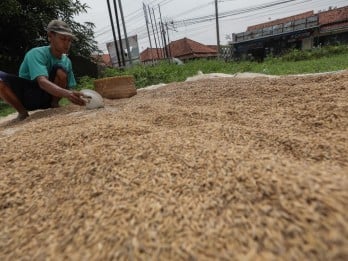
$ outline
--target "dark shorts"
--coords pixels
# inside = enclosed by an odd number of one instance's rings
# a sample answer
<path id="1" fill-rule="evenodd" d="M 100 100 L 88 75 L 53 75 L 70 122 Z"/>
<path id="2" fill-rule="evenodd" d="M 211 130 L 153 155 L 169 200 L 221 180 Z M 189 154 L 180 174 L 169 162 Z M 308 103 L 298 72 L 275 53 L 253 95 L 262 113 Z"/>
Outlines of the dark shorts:
<path id="1" fill-rule="evenodd" d="M 12 74 L 10 74 L 0 71 L 0 79 L 8 85 L 21 102 L 26 109 L 30 111 L 40 109 L 46 109 L 51 107 L 52 95 L 48 93 L 39 87 L 37 80 L 28 80 L 17 76 Z M 58 65 L 59 66 L 54 66 L 52 70 L 49 75 L 49 79 L 52 83 L 56 76 L 57 70 L 61 69 L 65 71 L 64 68 Z"/>

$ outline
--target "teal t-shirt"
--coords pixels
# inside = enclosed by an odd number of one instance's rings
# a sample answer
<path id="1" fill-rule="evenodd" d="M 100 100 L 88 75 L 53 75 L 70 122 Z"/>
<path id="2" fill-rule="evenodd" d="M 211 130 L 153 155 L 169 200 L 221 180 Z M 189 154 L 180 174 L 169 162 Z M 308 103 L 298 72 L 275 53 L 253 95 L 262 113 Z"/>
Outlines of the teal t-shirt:
<path id="1" fill-rule="evenodd" d="M 66 71 L 68 75 L 68 88 L 76 86 L 76 81 L 72 69 L 72 65 L 71 61 L 65 54 L 59 59 L 52 55 L 50 50 L 50 46 L 44 46 L 42 47 L 38 47 L 34 48 L 27 52 L 21 65 L 19 71 L 19 76 L 26 79 L 33 80 L 40 76 L 49 76 L 49 73 L 52 69 L 54 65 L 58 64 L 62 66 Z"/>

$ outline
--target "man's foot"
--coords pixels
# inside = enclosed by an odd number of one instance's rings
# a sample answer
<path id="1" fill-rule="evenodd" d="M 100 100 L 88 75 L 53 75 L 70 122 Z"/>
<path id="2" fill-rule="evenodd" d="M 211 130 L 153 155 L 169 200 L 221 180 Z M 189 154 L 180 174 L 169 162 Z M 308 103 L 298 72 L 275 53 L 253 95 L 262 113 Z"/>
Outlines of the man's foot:
<path id="1" fill-rule="evenodd" d="M 26 113 L 18 113 L 18 115 L 16 119 L 20 121 L 21 121 L 27 118 L 28 116 L 29 118 L 29 116 L 28 112 L 24 112 Z"/>

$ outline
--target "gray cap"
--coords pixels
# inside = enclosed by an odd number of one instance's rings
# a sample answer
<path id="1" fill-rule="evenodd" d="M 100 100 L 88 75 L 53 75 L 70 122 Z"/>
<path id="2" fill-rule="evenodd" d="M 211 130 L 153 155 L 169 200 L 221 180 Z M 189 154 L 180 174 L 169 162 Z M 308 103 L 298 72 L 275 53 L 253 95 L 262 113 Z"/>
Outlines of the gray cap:
<path id="1" fill-rule="evenodd" d="M 76 36 L 73 34 L 71 29 L 68 24 L 61 20 L 53 20 L 48 24 L 47 29 L 47 31 L 50 32 L 55 32 L 61 34 L 70 36 L 76 39 Z"/>

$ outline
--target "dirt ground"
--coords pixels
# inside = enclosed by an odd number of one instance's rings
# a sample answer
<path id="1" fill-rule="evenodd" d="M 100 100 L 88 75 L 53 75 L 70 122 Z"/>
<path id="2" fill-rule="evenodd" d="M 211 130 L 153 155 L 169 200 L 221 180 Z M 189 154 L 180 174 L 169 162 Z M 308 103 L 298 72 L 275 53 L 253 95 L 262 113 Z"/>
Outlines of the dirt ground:
<path id="1" fill-rule="evenodd" d="M 260 77 L 252 78 L 242 77 L 218 78 L 169 84 L 158 88 L 139 90 L 137 95 L 127 99 L 105 101 L 106 108 L 90 111 L 73 105 L 57 109 L 35 112 L 23 122 L 15 123 L 6 118 L 0 125 L 0 260 L 7 260 L 348 260 L 348 71 L 332 74 L 272 78 Z"/>

